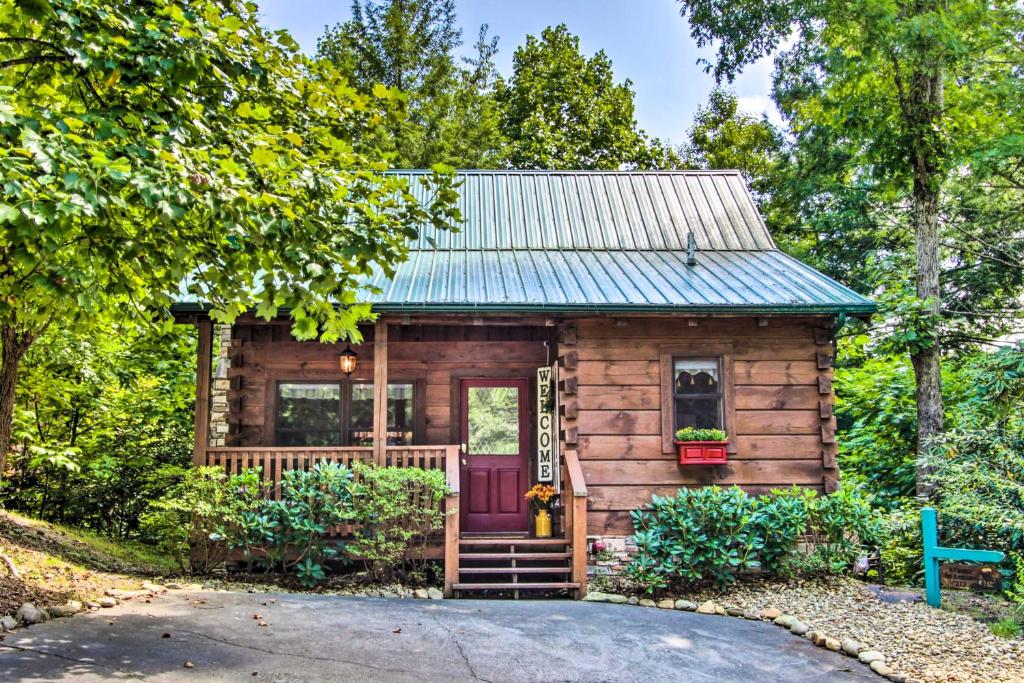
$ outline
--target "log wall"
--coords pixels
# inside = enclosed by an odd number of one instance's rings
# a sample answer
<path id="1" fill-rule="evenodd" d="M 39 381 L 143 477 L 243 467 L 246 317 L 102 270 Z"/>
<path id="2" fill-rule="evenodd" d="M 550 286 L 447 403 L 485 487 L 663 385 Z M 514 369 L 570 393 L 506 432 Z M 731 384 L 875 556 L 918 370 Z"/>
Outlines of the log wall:
<path id="1" fill-rule="evenodd" d="M 649 501 L 651 493 L 670 494 L 681 486 L 737 484 L 754 493 L 796 484 L 822 490 L 833 490 L 837 480 L 829 318 L 603 318 L 562 320 L 557 328 L 525 325 L 393 325 L 389 328 L 388 368 L 391 381 L 415 381 L 421 388 L 419 444 L 459 444 L 458 381 L 461 377 L 533 377 L 536 368 L 549 360 L 545 340 L 559 359 L 560 447 L 576 449 L 588 488 L 588 534 L 596 536 L 631 534 L 628 511 Z M 340 347 L 292 340 L 287 325 L 243 322 L 234 325 L 231 352 L 228 446 L 273 445 L 272 397 L 276 380 L 344 379 L 336 365 Z M 732 394 L 726 426 L 732 440 L 728 465 L 716 467 L 677 466 L 674 453 L 667 452 L 662 407 L 662 360 L 667 349 L 728 349 Z M 353 347 L 360 356 L 352 379 L 371 381 L 373 377 L 373 329 L 365 329 L 365 342 Z"/>
<path id="2" fill-rule="evenodd" d="M 544 342 L 552 336 L 553 329 L 541 326 L 392 325 L 389 329 L 388 348 L 388 375 L 391 382 L 407 381 L 419 383 L 422 409 L 417 416 L 418 426 L 417 442 L 426 445 L 442 445 L 460 443 L 457 425 L 458 383 L 459 377 L 534 377 L 535 368 L 546 363 L 547 353 Z M 344 346 L 294 341 L 287 324 L 243 323 L 234 325 L 231 345 L 228 446 L 274 445 L 273 404 L 276 382 L 286 380 L 345 380 L 338 367 L 338 354 Z M 362 328 L 364 343 L 351 347 L 358 353 L 357 367 L 351 380 L 372 381 L 374 373 L 373 328 Z"/>
<path id="3" fill-rule="evenodd" d="M 589 534 L 598 536 L 632 533 L 628 512 L 648 501 L 652 493 L 667 495 L 684 486 L 737 484 L 754 494 L 794 484 L 833 491 L 838 475 L 835 462 L 835 422 L 832 412 L 830 318 L 665 318 L 608 320 L 604 319 L 580 319 L 564 324 L 559 333 L 561 434 L 562 448 L 576 448 L 588 488 Z M 732 380 L 732 403 L 726 407 L 726 427 L 732 440 L 727 466 L 677 466 L 674 452 L 667 452 L 662 411 L 662 360 L 667 352 L 728 349 Z M 722 373 L 729 384 L 730 366 Z"/>

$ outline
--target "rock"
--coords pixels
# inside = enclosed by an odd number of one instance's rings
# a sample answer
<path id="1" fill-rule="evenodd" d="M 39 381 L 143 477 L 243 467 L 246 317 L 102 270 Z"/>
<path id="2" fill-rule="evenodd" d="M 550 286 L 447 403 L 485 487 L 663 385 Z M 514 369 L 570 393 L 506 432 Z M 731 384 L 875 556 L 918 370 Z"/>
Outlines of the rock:
<path id="1" fill-rule="evenodd" d="M 780 609 L 770 607 L 763 610 L 761 614 L 762 618 L 768 620 L 774 620 L 783 615 Z"/>
<path id="2" fill-rule="evenodd" d="M 823 646 L 825 642 L 826 636 L 823 632 L 816 630 L 812 630 L 807 633 L 806 636 L 814 645 L 819 646 Z"/>
<path id="3" fill-rule="evenodd" d="M 600 592 L 588 592 L 586 596 L 584 596 L 583 601 L 600 602 L 608 602 L 608 594 Z"/>
<path id="4" fill-rule="evenodd" d="M 870 668 L 876 673 L 881 676 L 888 676 L 892 671 L 888 665 L 882 660 L 875 660 L 870 663 Z"/>
<path id="5" fill-rule="evenodd" d="M 727 615 L 737 617 L 743 616 L 743 611 L 741 608 L 733 606 L 729 606 L 725 608 L 725 610 Z"/>
<path id="6" fill-rule="evenodd" d="M 0 628 L 9 631 L 14 630 L 17 626 L 17 620 L 13 616 L 9 615 L 5 615 L 0 618 Z"/>
<path id="7" fill-rule="evenodd" d="M 702 614 L 715 614 L 719 606 L 715 602 L 711 601 L 707 601 L 702 603 L 696 608 L 696 612 Z"/>
<path id="8" fill-rule="evenodd" d="M 674 604 L 674 609 L 686 611 L 695 611 L 697 608 L 697 604 L 691 601 L 683 599 L 677 599 Z"/>
<path id="9" fill-rule="evenodd" d="M 657 603 L 654 600 L 645 598 L 646 599 L 640 599 L 638 604 L 642 607 L 656 607 Z"/>
<path id="10" fill-rule="evenodd" d="M 775 624 L 789 629 L 796 620 L 792 615 L 783 614 L 772 620 Z"/>
<path id="11" fill-rule="evenodd" d="M 634 606 L 639 604 L 639 598 L 636 596 L 629 596 L 627 603 L 630 605 L 634 605 Z"/>
<path id="12" fill-rule="evenodd" d="M 187 660 L 183 663 L 183 667 L 189 669 L 194 668 L 194 666 L 193 662 Z"/>
<path id="13" fill-rule="evenodd" d="M 743 611 L 743 618 L 751 620 L 761 620 L 761 610 L 757 609 L 748 609 Z"/>
<path id="14" fill-rule="evenodd" d="M 167 588 L 166 586 L 147 581 L 142 584 L 142 588 L 153 593 L 161 593 L 166 592 Z M 257 591 L 253 588 L 249 588 L 248 592 L 254 593 Z"/>
<path id="15" fill-rule="evenodd" d="M 861 652 L 867 649 L 865 645 L 851 639 L 844 639 L 842 642 L 842 650 L 847 654 L 855 658 Z"/>
<path id="16" fill-rule="evenodd" d="M 46 609 L 50 617 L 58 618 L 69 617 L 77 613 L 81 610 L 81 603 L 74 602 L 61 605 L 51 606 Z"/>
<path id="17" fill-rule="evenodd" d="M 169 582 L 165 584 L 165 588 L 169 590 L 180 590 L 184 589 L 184 585 L 180 583 L 176 582 Z"/>
<path id="18" fill-rule="evenodd" d="M 890 671 L 890 673 L 886 674 L 887 678 L 894 683 L 907 683 L 907 676 L 904 674 Z"/>
<path id="19" fill-rule="evenodd" d="M 112 608 L 118 604 L 117 600 L 113 597 L 105 596 L 98 599 L 97 602 L 98 605 L 103 608 Z"/>
<path id="20" fill-rule="evenodd" d="M 151 592 L 147 590 L 124 590 L 113 588 L 104 591 L 106 596 L 114 597 L 120 599 L 129 599 L 151 595 Z"/>
<path id="21" fill-rule="evenodd" d="M 657 602 L 657 607 L 664 609 L 674 609 L 675 600 L 670 599 L 663 599 Z"/>
<path id="22" fill-rule="evenodd" d="M 428 599 L 429 595 L 427 590 L 422 588 L 413 590 L 413 597 L 416 599 Z"/>
<path id="23" fill-rule="evenodd" d="M 101 607 L 100 606 L 97 602 L 93 601 L 85 601 L 87 602 L 85 604 L 87 608 L 92 609 L 98 609 Z"/>
<path id="24" fill-rule="evenodd" d="M 18 620 L 28 625 L 45 622 L 49 618 L 47 613 L 43 610 L 41 610 L 31 603 L 26 602 L 21 605 L 16 614 Z"/>
<path id="25" fill-rule="evenodd" d="M 798 636 L 802 636 L 808 633 L 809 627 L 805 624 L 795 619 L 789 628 L 791 633 Z"/>
<path id="26" fill-rule="evenodd" d="M 715 613 L 716 615 L 725 616 L 727 615 L 726 609 L 722 606 L 720 605 L 716 605 L 715 608 Z"/>
<path id="27" fill-rule="evenodd" d="M 608 602 L 615 604 L 625 604 L 628 602 L 628 598 L 624 595 L 618 594 L 608 594 Z"/>
<path id="28" fill-rule="evenodd" d="M 869 664 L 876 661 L 884 661 L 884 656 L 881 652 L 874 650 L 865 650 L 858 653 L 858 658 L 862 663 Z"/>
<path id="29" fill-rule="evenodd" d="M 427 591 L 428 595 L 428 599 L 435 600 L 440 600 L 445 598 L 443 592 L 435 587 L 429 587 Z"/>
<path id="30" fill-rule="evenodd" d="M 825 648 L 831 651 L 838 652 L 841 648 L 841 642 L 836 638 L 826 637 L 824 643 Z"/>

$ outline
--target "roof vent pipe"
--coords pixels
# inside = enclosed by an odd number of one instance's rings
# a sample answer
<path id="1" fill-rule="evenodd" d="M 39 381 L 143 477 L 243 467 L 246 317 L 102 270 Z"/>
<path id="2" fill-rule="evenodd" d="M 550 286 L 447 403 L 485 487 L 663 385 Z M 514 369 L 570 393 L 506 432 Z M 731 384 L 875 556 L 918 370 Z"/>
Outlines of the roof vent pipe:
<path id="1" fill-rule="evenodd" d="M 696 255 L 696 247 L 694 235 L 692 231 L 689 231 L 687 238 L 687 257 L 686 264 L 689 266 L 694 266 L 697 264 Z"/>

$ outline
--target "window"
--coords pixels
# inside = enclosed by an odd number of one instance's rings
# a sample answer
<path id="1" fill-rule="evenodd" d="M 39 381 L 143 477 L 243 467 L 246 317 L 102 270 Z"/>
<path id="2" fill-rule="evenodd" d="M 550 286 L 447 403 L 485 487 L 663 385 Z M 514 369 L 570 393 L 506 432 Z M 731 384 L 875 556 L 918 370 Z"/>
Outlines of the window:
<path id="1" fill-rule="evenodd" d="M 373 384 L 366 382 L 285 382 L 277 382 L 275 425 L 276 445 L 287 446 L 370 446 L 373 439 Z M 414 437 L 414 411 L 415 383 L 388 383 L 388 416 L 387 439 L 389 445 L 412 445 Z"/>
<path id="2" fill-rule="evenodd" d="M 733 343 L 695 340 L 686 344 L 677 343 L 660 347 L 661 421 L 662 449 L 665 454 L 674 453 L 673 437 L 676 430 L 683 427 L 716 428 L 730 433 L 736 423 L 735 416 L 733 350 Z M 737 438 L 731 438 L 726 450 L 730 453 L 736 453 Z"/>
<path id="3" fill-rule="evenodd" d="M 722 404 L 723 400 L 721 372 L 719 358 L 673 358 L 673 431 L 687 427 L 723 429 Z"/>

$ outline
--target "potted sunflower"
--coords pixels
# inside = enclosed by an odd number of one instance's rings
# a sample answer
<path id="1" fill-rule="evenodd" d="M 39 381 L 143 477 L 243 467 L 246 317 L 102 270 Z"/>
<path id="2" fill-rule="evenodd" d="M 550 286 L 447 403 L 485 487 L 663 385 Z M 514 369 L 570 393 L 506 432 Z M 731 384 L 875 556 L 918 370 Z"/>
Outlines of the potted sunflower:
<path id="1" fill-rule="evenodd" d="M 537 508 L 537 514 L 535 518 L 535 537 L 540 538 L 548 538 L 552 536 L 552 522 L 550 511 L 553 499 L 558 495 L 553 486 L 548 484 L 537 484 L 525 493 L 525 498 Z"/>
<path id="2" fill-rule="evenodd" d="M 677 451 L 679 465 L 718 465 L 727 463 L 726 450 L 728 439 L 724 431 L 717 429 L 707 429 L 688 427 L 676 430 L 674 443 Z"/>

